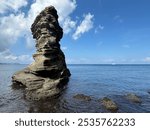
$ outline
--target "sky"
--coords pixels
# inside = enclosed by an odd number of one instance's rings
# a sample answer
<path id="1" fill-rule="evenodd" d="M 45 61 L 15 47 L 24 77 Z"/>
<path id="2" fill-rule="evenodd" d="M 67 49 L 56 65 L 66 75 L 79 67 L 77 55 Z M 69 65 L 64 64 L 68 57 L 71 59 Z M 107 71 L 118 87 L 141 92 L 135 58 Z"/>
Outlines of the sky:
<path id="1" fill-rule="evenodd" d="M 30 64 L 33 60 L 32 56 L 36 51 L 35 46 L 35 42 L 32 37 L 30 29 L 31 25 L 38 13 L 44 9 L 47 6 L 53 5 L 57 9 L 59 17 L 59 22 L 64 32 L 63 38 L 60 40 L 61 48 L 65 54 L 67 64 L 150 64 L 150 0 L 0 0 L 0 63 L 13 63 Z"/>

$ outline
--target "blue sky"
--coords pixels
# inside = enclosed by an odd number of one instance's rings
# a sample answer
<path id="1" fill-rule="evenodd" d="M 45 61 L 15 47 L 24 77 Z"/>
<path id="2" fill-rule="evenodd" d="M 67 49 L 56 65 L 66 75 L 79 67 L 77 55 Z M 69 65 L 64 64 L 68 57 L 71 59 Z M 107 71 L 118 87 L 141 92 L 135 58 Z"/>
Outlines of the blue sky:
<path id="1" fill-rule="evenodd" d="M 30 27 L 34 19 L 39 12 L 47 6 L 54 5 L 58 11 L 60 24 L 63 28 L 64 32 L 64 35 L 61 41 L 60 40 L 61 47 L 66 57 L 66 62 L 70 64 L 110 64 L 114 63 L 123 64 L 146 64 L 150 63 L 150 7 L 150 0 L 60 0 L 5 0 L 1 0 L 0 5 L 0 62 L 11 63 L 29 63 L 33 62 L 32 55 L 35 51 L 35 42 L 32 38 Z"/>

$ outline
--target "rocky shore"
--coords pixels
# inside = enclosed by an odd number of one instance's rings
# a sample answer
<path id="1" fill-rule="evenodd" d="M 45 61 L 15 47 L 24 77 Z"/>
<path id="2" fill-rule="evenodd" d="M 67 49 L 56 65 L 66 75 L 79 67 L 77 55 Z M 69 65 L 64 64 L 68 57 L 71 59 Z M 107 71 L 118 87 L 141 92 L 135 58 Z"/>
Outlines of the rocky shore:
<path id="1" fill-rule="evenodd" d="M 119 104 L 117 104 L 117 102 L 113 99 L 110 97 L 105 97 L 98 99 L 93 99 L 92 98 L 92 97 L 87 95 L 81 94 L 77 94 L 73 96 L 73 98 L 79 101 L 86 102 L 90 102 L 90 101 L 92 102 L 94 100 L 94 101 L 99 103 L 99 107 L 103 107 L 106 111 L 114 113 L 118 112 L 120 108 L 119 109 Z M 119 98 L 125 98 L 123 99 L 127 101 L 125 102 L 129 102 L 134 105 L 134 104 L 138 104 L 137 105 L 141 103 L 142 103 L 142 99 L 137 95 L 133 93 L 129 93 L 124 95 L 123 95 Z"/>

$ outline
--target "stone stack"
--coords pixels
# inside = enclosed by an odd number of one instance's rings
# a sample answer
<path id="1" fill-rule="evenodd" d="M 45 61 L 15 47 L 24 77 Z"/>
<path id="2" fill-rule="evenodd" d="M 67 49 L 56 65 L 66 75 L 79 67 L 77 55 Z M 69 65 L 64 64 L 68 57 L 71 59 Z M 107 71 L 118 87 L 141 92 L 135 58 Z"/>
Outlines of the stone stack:
<path id="1" fill-rule="evenodd" d="M 37 50 L 33 57 L 35 61 L 25 69 L 14 74 L 12 78 L 13 82 L 21 84 L 26 87 L 26 96 L 29 98 L 36 100 L 48 98 L 59 94 L 63 89 L 65 85 L 69 80 L 70 75 L 71 75 L 69 70 L 68 70 L 66 65 L 64 53 L 61 51 L 59 42 L 63 35 L 63 31 L 58 22 L 58 17 L 56 9 L 52 6 L 49 6 L 44 9 L 36 18 L 34 22 L 31 27 L 32 35 L 34 36 L 32 37 L 36 39 L 36 48 Z"/>

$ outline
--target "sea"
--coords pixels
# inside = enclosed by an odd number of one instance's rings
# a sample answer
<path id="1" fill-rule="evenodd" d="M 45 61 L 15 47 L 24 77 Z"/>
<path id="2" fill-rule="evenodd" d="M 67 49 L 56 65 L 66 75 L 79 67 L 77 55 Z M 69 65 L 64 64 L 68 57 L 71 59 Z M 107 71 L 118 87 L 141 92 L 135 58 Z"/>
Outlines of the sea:
<path id="1" fill-rule="evenodd" d="M 111 99 L 117 104 L 119 108 L 118 113 L 150 113 L 150 65 L 142 65 L 138 64 L 134 65 L 129 65 L 109 64 L 110 65 L 104 64 L 87 64 L 81 65 L 77 64 L 72 65 L 68 65 L 72 75 L 71 75 L 69 83 L 66 86 L 66 88 L 60 96 L 56 98 L 43 101 L 35 101 L 27 100 L 24 95 L 25 94 L 24 89 L 20 88 L 16 88 L 12 87 L 12 83 L 11 78 L 13 74 L 17 71 L 23 69 L 28 65 L 14 64 L 0 64 L 0 112 L 3 113 L 63 113 L 108 113 L 111 111 L 106 110 L 104 106 L 101 104 L 100 100 L 105 97 L 107 97 Z M 133 93 L 137 95 L 141 98 L 142 103 L 135 103 L 127 100 L 126 95 L 130 93 Z M 83 94 L 87 96 L 90 96 L 91 100 L 90 101 L 80 100 L 73 97 L 78 94 Z"/>

